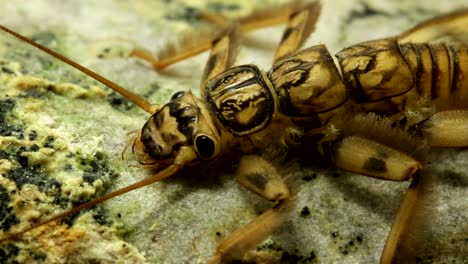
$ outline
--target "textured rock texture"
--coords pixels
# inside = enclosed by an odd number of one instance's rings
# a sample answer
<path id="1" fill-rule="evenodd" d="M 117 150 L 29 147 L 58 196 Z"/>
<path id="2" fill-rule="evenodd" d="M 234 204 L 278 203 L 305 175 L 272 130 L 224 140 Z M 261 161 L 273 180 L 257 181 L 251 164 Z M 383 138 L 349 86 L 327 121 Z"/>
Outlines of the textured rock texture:
<path id="1" fill-rule="evenodd" d="M 43 53 L 5 34 L 0 32 L 0 221 L 2 231 L 20 231 L 31 222 L 37 222 L 77 204 L 147 177 L 150 173 L 143 169 L 129 166 L 136 163 L 131 158 L 121 161 L 121 153 L 131 137 L 127 134 L 141 128 L 148 115 L 97 82 Z M 172 178 L 116 198 L 64 221 L 38 228 L 0 246 L 0 263 L 206 263 L 221 239 L 272 205 L 237 185 L 229 164 L 222 169 L 188 169 Z M 147 63 L 127 55 L 135 43 L 155 53 L 170 44 L 183 45 L 201 32 L 205 25 L 196 18 L 201 11 L 217 11 L 233 18 L 245 15 L 267 6 L 278 5 L 279 1 L 262 1 L 262 5 L 249 3 L 254 1 L 72 1 L 39 0 L 35 1 L 1 1 L 0 22 L 103 75 L 153 102 L 163 103 L 177 90 L 196 90 L 206 58 L 204 54 L 172 66 L 160 73 L 154 72 Z M 401 197 L 409 184 L 404 182 L 388 182 L 344 172 L 333 167 L 299 164 L 293 174 L 301 179 L 301 190 L 289 220 L 259 247 L 273 262 L 290 263 L 377 263 Z M 432 150 L 429 156 L 428 193 L 421 205 L 423 218 L 410 236 L 421 241 L 414 248 L 417 258 L 410 261 L 420 263 L 465 263 L 467 257 L 468 223 L 467 214 L 468 150 Z M 401 1 L 337 0 L 325 2 L 316 31 L 305 45 L 326 44 L 332 53 L 358 42 L 396 34 L 425 19 L 468 6 L 466 0 L 439 1 L 433 0 Z M 245 37 L 237 63 L 254 63 L 267 70 L 283 28 L 276 27 L 250 33 Z"/>

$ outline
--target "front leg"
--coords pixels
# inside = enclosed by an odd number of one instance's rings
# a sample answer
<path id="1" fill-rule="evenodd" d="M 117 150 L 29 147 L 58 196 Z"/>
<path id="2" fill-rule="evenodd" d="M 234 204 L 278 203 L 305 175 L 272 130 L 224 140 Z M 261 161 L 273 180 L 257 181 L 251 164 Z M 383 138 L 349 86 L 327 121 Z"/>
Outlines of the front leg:
<path id="1" fill-rule="evenodd" d="M 224 239 L 217 248 L 216 253 L 209 262 L 210 264 L 219 263 L 229 263 L 230 261 L 243 259 L 245 253 L 253 248 L 281 225 L 289 214 L 291 208 L 294 195 L 298 189 L 298 184 L 293 180 L 282 175 L 276 167 L 272 163 L 261 157 L 254 155 L 246 155 L 241 158 L 238 169 L 236 173 L 236 179 L 241 185 L 266 199 L 276 203 L 274 207 L 266 211 L 249 223 L 243 226 Z"/>

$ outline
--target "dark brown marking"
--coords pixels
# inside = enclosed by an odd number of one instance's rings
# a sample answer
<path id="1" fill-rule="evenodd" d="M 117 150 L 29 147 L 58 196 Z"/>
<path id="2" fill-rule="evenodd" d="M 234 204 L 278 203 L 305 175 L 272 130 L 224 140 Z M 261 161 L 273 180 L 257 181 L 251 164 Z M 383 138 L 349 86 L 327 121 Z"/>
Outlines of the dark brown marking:
<path id="1" fill-rule="evenodd" d="M 291 35 L 294 30 L 296 30 L 296 27 L 288 27 L 284 32 L 282 37 L 280 41 L 280 43 L 282 43 L 287 39 L 288 39 L 290 35 Z"/>
<path id="2" fill-rule="evenodd" d="M 450 55 L 450 65 L 453 65 L 451 73 L 452 81 L 451 85 L 450 92 L 453 93 L 458 90 L 459 74 L 460 71 L 459 66 L 459 60 L 457 51 L 453 45 L 447 44 L 449 45 L 445 45 Z"/>
<path id="3" fill-rule="evenodd" d="M 170 102 L 165 105 L 171 110 L 169 112 L 172 117 L 176 118 L 177 125 L 177 129 L 187 138 L 187 142 L 188 144 L 192 144 L 193 140 L 193 135 L 194 131 L 192 123 L 193 123 L 195 117 L 187 116 L 182 115 L 187 111 L 186 107 L 180 109 L 181 105 L 179 103 L 171 102 Z"/>
<path id="4" fill-rule="evenodd" d="M 171 133 L 164 133 L 164 131 L 161 135 L 162 138 L 164 142 L 169 143 L 176 142 L 178 138 L 177 136 Z"/>
<path id="5" fill-rule="evenodd" d="M 148 154 L 148 155 L 157 160 L 160 160 L 165 158 L 162 154 L 163 150 L 164 150 L 162 146 L 155 142 L 152 137 L 152 130 L 150 122 L 148 122 L 150 121 L 146 122 L 142 129 L 141 136 L 141 141 L 144 146 L 145 146 L 145 150 Z"/>
<path id="6" fill-rule="evenodd" d="M 294 31 L 298 30 L 298 26 L 300 26 L 303 24 L 299 24 L 299 25 L 294 27 L 290 27 L 288 26 L 284 32 L 282 37 L 280 43 L 282 43 L 289 38 L 289 37 Z M 290 22 L 295 19 L 295 17 L 299 15 L 302 11 L 303 10 L 298 10 L 300 11 L 296 11 L 289 16 L 289 20 Z"/>
<path id="7" fill-rule="evenodd" d="M 350 91 L 351 98 L 353 98 L 356 103 L 363 103 L 372 102 L 372 100 L 368 99 L 364 89 L 360 81 L 360 75 L 366 73 L 375 69 L 376 65 L 376 59 L 372 49 L 366 45 L 362 44 L 355 45 L 355 49 L 362 50 L 358 56 L 361 57 L 366 56 L 370 58 L 364 69 L 357 69 L 352 70 L 347 73 L 344 73 L 344 77 L 343 79 L 346 86 L 352 88 L 348 91 Z M 343 56 L 346 51 L 351 50 L 351 47 L 344 49 L 335 55 L 338 59 L 342 69 L 346 67 L 342 64 L 349 58 L 347 56 Z M 375 100 L 378 101 L 385 99 L 386 98 Z"/>
<path id="8" fill-rule="evenodd" d="M 246 176 L 246 179 L 257 188 L 260 190 L 264 190 L 266 185 L 268 182 L 268 181 L 262 174 L 258 173 L 251 173 Z"/>
<path id="9" fill-rule="evenodd" d="M 159 114 L 154 116 L 154 124 L 157 129 L 160 129 L 161 128 L 164 121 L 164 116 L 163 114 Z"/>
<path id="10" fill-rule="evenodd" d="M 447 86 L 451 94 L 452 91 L 453 83 L 454 82 L 453 77 L 452 71 L 453 71 L 452 67 L 453 63 L 450 56 L 450 52 L 448 47 L 447 44 L 442 44 L 443 49 L 444 47 L 445 53 L 445 54 L 448 58 L 448 72 L 447 70 L 449 77 L 449 85 Z"/>
<path id="11" fill-rule="evenodd" d="M 431 81 L 431 95 L 432 99 L 435 99 L 439 97 L 440 93 L 438 84 L 439 70 L 438 64 L 437 61 L 437 52 L 431 45 L 425 44 L 429 49 L 431 57 L 432 68 Z"/>
<path id="12" fill-rule="evenodd" d="M 289 20 L 292 20 L 302 12 L 305 10 L 299 10 L 292 12 L 289 16 Z"/>
<path id="13" fill-rule="evenodd" d="M 364 169 L 371 172 L 383 172 L 387 171 L 385 160 L 373 157 L 370 157 L 365 163 L 363 166 L 363 170 Z"/>
<path id="14" fill-rule="evenodd" d="M 413 49 L 415 54 L 417 63 L 416 78 L 416 90 L 417 90 L 419 95 L 424 95 L 424 88 L 421 82 L 421 77 L 423 70 L 423 66 L 421 57 L 421 53 L 420 46 L 418 45 L 410 44 L 410 45 Z"/>
<path id="15" fill-rule="evenodd" d="M 231 90 L 236 90 L 241 89 L 241 88 L 250 86 L 255 84 L 258 83 L 256 76 L 249 79 L 243 81 L 235 85 L 229 86 L 229 88 L 219 93 L 222 95 L 226 94 L 227 93 L 233 91 Z"/>
<path id="16" fill-rule="evenodd" d="M 386 153 L 382 151 L 378 151 L 376 156 L 382 159 L 385 159 L 389 157 L 390 156 Z"/>
<path id="17" fill-rule="evenodd" d="M 203 78 L 208 78 L 208 77 L 212 72 L 214 68 L 217 63 L 218 58 L 218 54 L 211 54 L 206 64 L 203 76 Z M 205 80 L 208 81 L 210 80 Z"/>

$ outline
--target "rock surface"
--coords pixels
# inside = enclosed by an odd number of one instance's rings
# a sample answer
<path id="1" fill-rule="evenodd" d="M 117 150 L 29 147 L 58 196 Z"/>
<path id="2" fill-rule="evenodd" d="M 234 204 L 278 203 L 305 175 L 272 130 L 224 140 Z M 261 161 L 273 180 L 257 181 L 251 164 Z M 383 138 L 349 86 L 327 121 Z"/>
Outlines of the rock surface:
<path id="1" fill-rule="evenodd" d="M 32 221 L 42 220 L 80 202 L 128 185 L 149 176 L 147 170 L 127 166 L 136 162 L 130 158 L 122 161 L 120 157 L 130 138 L 128 133 L 140 129 L 148 115 L 95 81 L 45 54 L 5 34 L 0 32 L 0 220 L 2 231 L 20 231 Z M 88 262 L 111 263 L 206 263 L 223 237 L 273 205 L 238 186 L 228 162 L 228 169 L 214 172 L 209 168 L 198 171 L 187 170 L 172 178 L 113 199 L 80 215 L 30 231 L 16 240 L 2 244 L 0 248 L 0 263 L 75 263 Z M 220 12 L 233 18 L 249 14 L 263 7 L 244 1 L 140 1 L 136 3 L 107 1 L 62 1 L 44 0 L 18 3 L 3 1 L 0 22 L 101 74 L 155 103 L 164 103 L 176 90 L 196 90 L 207 55 L 203 54 L 172 66 L 160 73 L 153 71 L 148 63 L 127 55 L 135 43 L 155 53 L 171 43 L 182 46 L 181 39 L 190 42 L 205 25 L 197 19 L 199 12 L 206 10 Z M 400 200 L 409 183 L 388 182 L 348 173 L 335 168 L 300 165 L 294 174 L 301 179 L 301 189 L 296 206 L 285 224 L 257 248 L 273 261 L 284 263 L 377 263 Z M 422 204 L 424 228 L 415 228 L 414 234 L 424 239 L 416 249 L 417 263 L 465 263 L 467 257 L 468 223 L 467 214 L 468 150 L 432 150 L 429 156 L 431 180 L 428 184 L 429 193 Z M 439 1 L 407 1 L 338 0 L 325 2 L 316 31 L 305 46 L 326 43 L 332 53 L 358 42 L 396 34 L 430 17 L 468 6 L 467 0 Z M 255 63 L 265 70 L 269 69 L 275 45 L 281 37 L 282 26 L 248 33 L 239 54 L 238 63 Z M 277 1 L 266 1 L 265 6 L 278 5 Z"/>

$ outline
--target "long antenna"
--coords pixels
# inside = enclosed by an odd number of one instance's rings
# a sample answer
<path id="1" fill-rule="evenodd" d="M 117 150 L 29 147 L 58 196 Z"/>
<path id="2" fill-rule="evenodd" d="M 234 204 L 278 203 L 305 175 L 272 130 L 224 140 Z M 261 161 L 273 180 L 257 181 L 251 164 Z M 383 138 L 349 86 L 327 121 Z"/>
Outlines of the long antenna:
<path id="1" fill-rule="evenodd" d="M 24 41 L 37 48 L 58 59 L 78 70 L 93 78 L 103 84 L 107 86 L 120 94 L 148 113 L 153 114 L 159 108 L 157 105 L 153 105 L 138 95 L 131 92 L 115 83 L 91 70 L 79 64 L 56 52 L 42 45 L 37 43 L 22 35 L 9 29 L 2 25 L 0 25 L 0 29 L 10 34 L 19 39 Z"/>

